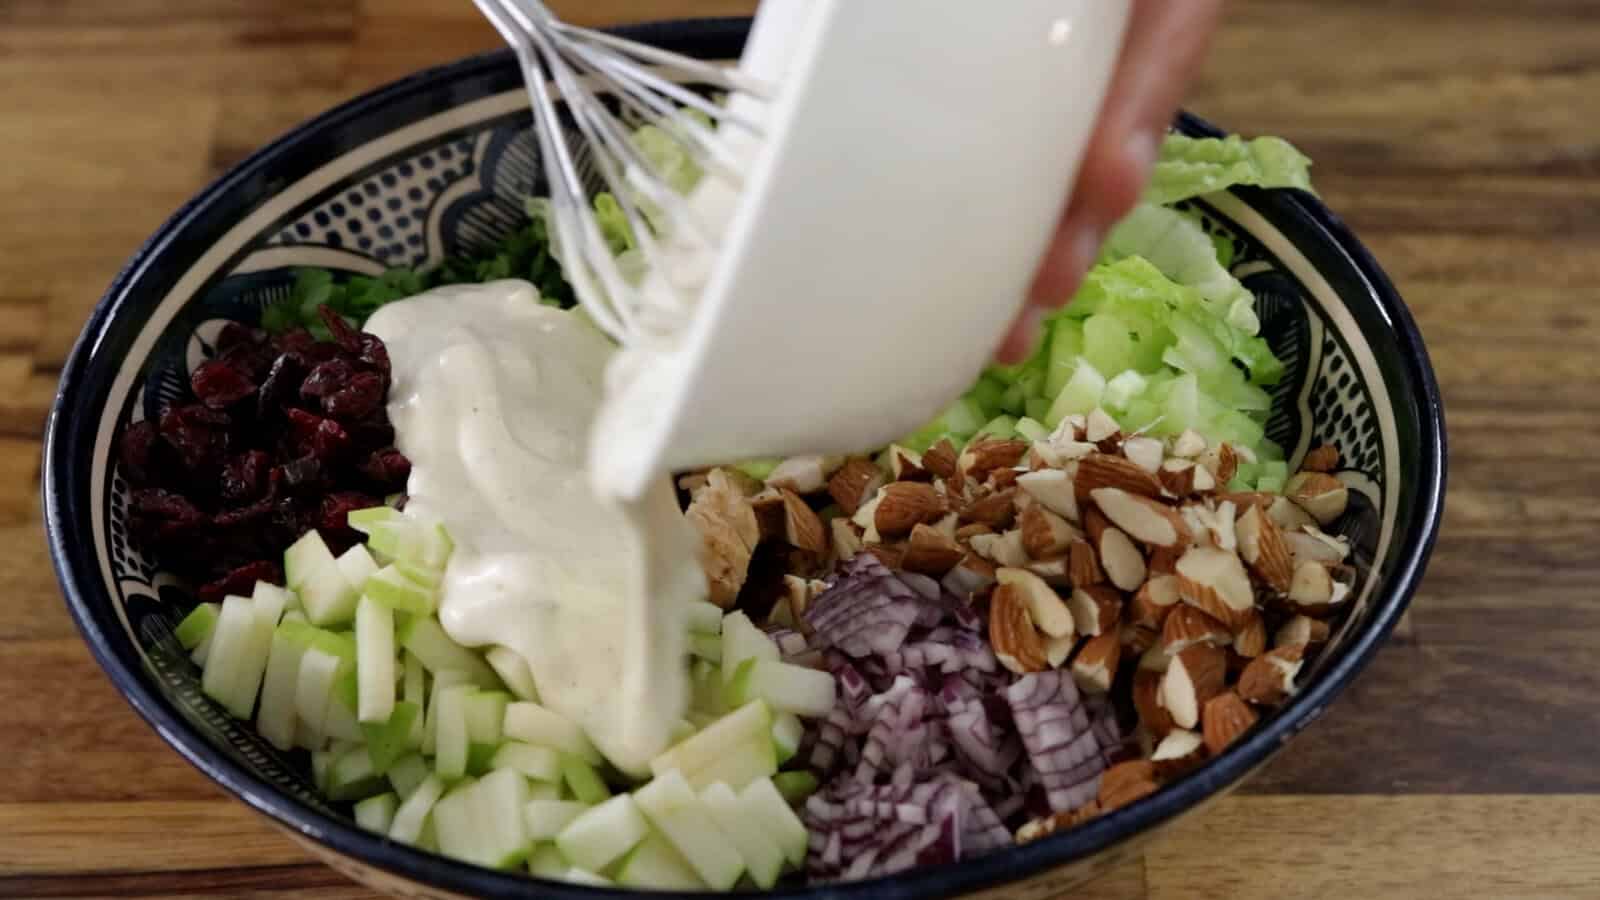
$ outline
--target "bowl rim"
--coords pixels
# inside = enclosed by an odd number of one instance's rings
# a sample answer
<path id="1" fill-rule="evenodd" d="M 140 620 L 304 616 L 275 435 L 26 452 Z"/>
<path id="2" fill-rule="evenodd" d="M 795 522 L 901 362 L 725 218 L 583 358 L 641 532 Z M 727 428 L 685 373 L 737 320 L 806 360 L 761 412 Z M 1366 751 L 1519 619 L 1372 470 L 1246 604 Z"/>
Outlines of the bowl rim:
<path id="1" fill-rule="evenodd" d="M 52 564 L 75 623 L 96 660 L 135 711 L 192 766 L 296 838 L 399 877 L 467 896 L 522 897 L 536 891 L 553 897 L 584 898 L 635 893 L 532 880 L 526 875 L 496 872 L 397 844 L 306 807 L 210 746 L 117 652 L 94 618 L 77 572 L 84 549 L 68 541 L 68 434 L 74 420 L 73 404 L 104 331 L 141 277 L 189 224 L 277 159 L 316 142 L 324 129 L 353 121 L 404 96 L 435 89 L 436 85 L 515 66 L 509 50 L 498 50 L 420 71 L 361 95 L 299 125 L 238 163 L 179 208 L 129 259 L 95 307 L 66 361 L 45 430 L 41 484 Z M 1442 518 L 1447 462 L 1443 407 L 1435 375 L 1415 322 L 1384 271 L 1343 221 L 1311 194 L 1282 190 L 1269 199 L 1275 211 L 1295 216 L 1322 234 L 1360 276 L 1375 308 L 1385 317 L 1396 342 L 1403 376 L 1416 391 L 1420 470 L 1409 474 L 1416 494 L 1408 521 L 1396 523 L 1397 533 L 1415 535 L 1395 553 L 1388 583 L 1376 593 L 1369 617 L 1321 675 L 1282 707 L 1265 726 L 1191 775 L 1145 799 L 1094 820 L 1055 838 L 992 853 L 975 859 L 856 882 L 769 891 L 764 896 L 823 898 L 905 898 L 949 895 L 1002 885 L 1089 858 L 1139 837 L 1237 783 L 1316 718 L 1367 664 L 1407 608 L 1434 546 Z M 748 18 L 715 18 L 646 23 L 614 29 L 634 39 L 669 42 L 739 40 L 748 29 Z M 1226 132 L 1189 113 L 1181 113 L 1177 125 L 1190 134 L 1219 137 Z M 659 893 L 661 897 L 710 897 L 704 893 Z"/>

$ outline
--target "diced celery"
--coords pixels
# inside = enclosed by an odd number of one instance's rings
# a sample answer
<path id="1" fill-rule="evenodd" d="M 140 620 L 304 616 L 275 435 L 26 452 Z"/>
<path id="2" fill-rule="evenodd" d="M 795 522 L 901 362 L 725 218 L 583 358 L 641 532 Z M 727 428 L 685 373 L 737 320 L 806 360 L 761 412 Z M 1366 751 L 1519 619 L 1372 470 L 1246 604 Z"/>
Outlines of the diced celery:
<path id="1" fill-rule="evenodd" d="M 1049 352 L 1043 389 L 1044 395 L 1051 398 L 1058 396 L 1072 377 L 1081 359 L 1084 347 L 1084 339 L 1081 321 L 1059 318 L 1051 322 L 1049 338 Z"/>
<path id="2" fill-rule="evenodd" d="M 1051 430 L 1039 422 L 1031 418 L 1025 417 L 1017 421 L 1014 429 L 1017 436 L 1030 442 L 1044 439 L 1050 436 Z"/>
<path id="3" fill-rule="evenodd" d="M 711 764 L 728 749 L 758 738 L 770 743 L 772 720 L 770 708 L 762 700 L 755 700 L 725 715 L 699 732 L 652 759 L 650 763 L 651 771 L 658 776 L 669 771 L 693 772 Z"/>
<path id="4" fill-rule="evenodd" d="M 453 685 L 444 689 L 437 701 L 438 713 L 435 754 L 435 769 L 443 779 L 459 779 L 467 774 L 469 742 L 465 713 L 465 700 L 475 689 L 469 685 Z"/>
<path id="5" fill-rule="evenodd" d="M 1115 316 L 1103 313 L 1089 316 L 1083 323 L 1083 359 L 1102 373 L 1118 373 L 1135 367 L 1139 363 L 1133 337 L 1127 324 Z"/>
<path id="6" fill-rule="evenodd" d="M 725 698 L 729 706 L 740 706 L 754 699 L 764 700 L 773 711 L 791 712 L 804 717 L 817 718 L 828 715 L 835 703 L 835 680 L 831 673 L 771 660 L 747 660 L 729 683 Z"/>
<path id="7" fill-rule="evenodd" d="M 374 770 L 365 747 L 357 746 L 345 751 L 335 759 L 328 772 L 326 792 L 329 799 L 335 802 L 353 802 L 381 793 L 388 787 L 387 780 Z"/>
<path id="8" fill-rule="evenodd" d="M 820 787 L 817 777 L 809 771 L 786 771 L 777 773 L 771 777 L 773 784 L 786 801 L 792 806 L 798 806 Z"/>
<path id="9" fill-rule="evenodd" d="M 1024 411 L 1030 420 L 1042 421 L 1047 419 L 1052 402 L 1049 398 L 1041 396 L 1028 396 L 1025 401 Z"/>
<path id="10" fill-rule="evenodd" d="M 969 391 L 967 395 L 989 416 L 994 416 L 1002 405 L 1003 396 L 1010 385 L 1006 382 L 986 374 L 980 377 L 976 383 Z"/>
<path id="11" fill-rule="evenodd" d="M 569 824 L 590 807 L 586 804 L 566 801 L 553 801 L 531 800 L 525 805 L 524 812 L 527 833 L 532 841 L 536 842 L 554 839 Z"/>
<path id="12" fill-rule="evenodd" d="M 301 660 L 306 650 L 305 645 L 295 640 L 283 625 L 273 631 L 257 715 L 257 728 L 262 737 L 281 750 L 288 750 L 296 744 L 296 698 Z"/>
<path id="13" fill-rule="evenodd" d="M 537 844 L 530 855 L 528 867 L 531 876 L 551 880 L 561 880 L 571 867 L 556 847 L 552 844 Z"/>
<path id="14" fill-rule="evenodd" d="M 519 700 L 537 702 L 539 698 L 535 681 L 526 660 L 516 651 L 504 646 L 494 646 L 486 652 L 485 659 L 501 680 Z"/>
<path id="15" fill-rule="evenodd" d="M 766 634 L 753 624 L 744 612 L 734 612 L 725 616 L 721 641 L 722 657 L 721 666 L 724 679 L 731 680 L 741 662 L 753 658 L 777 661 L 781 655 L 776 645 Z"/>
<path id="16" fill-rule="evenodd" d="M 1053 428 L 1069 415 L 1086 414 L 1101 404 L 1106 382 L 1098 370 L 1085 360 L 1077 365 L 1070 379 L 1053 401 L 1045 421 Z"/>
<path id="17" fill-rule="evenodd" d="M 1133 399 L 1143 393 L 1148 383 L 1146 377 L 1135 371 L 1128 369 L 1108 380 L 1102 400 L 1108 407 L 1118 410 L 1126 410 Z"/>
<path id="18" fill-rule="evenodd" d="M 804 726 L 797 715 L 790 713 L 775 715 L 772 733 L 774 746 L 776 751 L 778 765 L 786 764 L 797 752 L 804 733 Z"/>
<path id="19" fill-rule="evenodd" d="M 496 769 L 507 768 L 514 770 L 531 779 L 543 782 L 557 782 L 562 778 L 560 755 L 556 750 L 515 741 L 510 741 L 501 745 L 491 761 L 491 766 Z"/>
<path id="20" fill-rule="evenodd" d="M 556 844 L 566 858 L 576 865 L 591 871 L 603 870 L 638 844 L 649 833 L 649 827 L 630 794 L 620 794 L 585 811 L 568 824 L 555 838 Z"/>
<path id="21" fill-rule="evenodd" d="M 808 844 L 807 830 L 770 779 L 762 779 L 749 784 L 739 795 L 740 803 L 747 816 L 747 821 L 757 822 L 775 842 L 784 853 L 790 864 L 798 867 L 804 863 Z"/>
<path id="22" fill-rule="evenodd" d="M 397 811 L 388 833 L 391 839 L 401 843 L 410 844 L 417 843 L 432 810 L 443 794 L 444 782 L 436 775 L 428 774 L 406 798 Z"/>
<path id="23" fill-rule="evenodd" d="M 398 799 L 394 793 L 382 793 L 356 803 L 353 809 L 354 817 L 358 825 L 368 830 L 382 834 L 386 833 L 391 825 L 398 806 Z"/>
<path id="24" fill-rule="evenodd" d="M 704 889 L 705 885 L 681 854 L 659 833 L 652 831 L 631 851 L 617 867 L 615 879 L 619 885 L 640 889 L 696 891 Z"/>
<path id="25" fill-rule="evenodd" d="M 727 841 L 685 779 L 675 770 L 655 778 L 635 792 L 635 801 L 648 820 L 678 851 L 706 884 L 714 890 L 728 890 L 737 882 L 744 869 L 743 857 Z"/>
<path id="26" fill-rule="evenodd" d="M 418 616 L 431 616 L 436 609 L 437 593 L 433 587 L 420 584 L 403 574 L 395 565 L 391 564 L 380 569 L 364 582 L 362 588 L 364 595 L 395 611 Z"/>
<path id="27" fill-rule="evenodd" d="M 776 882 L 784 864 L 784 855 L 775 842 L 758 823 L 750 821 L 734 790 L 724 783 L 715 783 L 701 791 L 700 800 L 710 817 L 727 841 L 737 849 L 752 880 L 762 889 L 770 889 Z"/>
<path id="28" fill-rule="evenodd" d="M 435 674 L 441 671 L 452 670 L 465 673 L 474 684 L 487 689 L 499 689 L 501 685 L 492 668 L 476 653 L 452 641 L 436 620 L 425 616 L 412 616 L 399 631 L 399 639 L 402 646 L 416 655 L 426 669 Z"/>
<path id="29" fill-rule="evenodd" d="M 214 630 L 221 607 L 216 603 L 201 603 L 176 626 L 174 633 L 181 646 L 186 650 L 193 650 L 206 638 L 210 636 Z"/>
<path id="30" fill-rule="evenodd" d="M 394 612 L 369 596 L 363 596 L 359 602 L 356 615 L 357 671 L 359 691 L 357 711 L 359 721 L 365 723 L 381 723 L 389 720 L 395 706 L 396 660 Z"/>
<path id="31" fill-rule="evenodd" d="M 714 760 L 706 765 L 683 774 L 692 788 L 698 791 L 712 784 L 721 783 L 740 790 L 753 781 L 771 776 L 778 768 L 777 750 L 771 736 L 758 736 L 726 749 Z"/>
<path id="32" fill-rule="evenodd" d="M 1008 440 L 1016 436 L 1016 419 L 1009 415 L 1000 415 L 988 421 L 977 430 L 975 437 L 984 436 L 999 440 Z"/>
<path id="33" fill-rule="evenodd" d="M 580 727 L 567 718 L 536 704 L 525 702 L 515 702 L 506 707 L 503 725 L 503 733 L 505 737 L 535 745 L 547 747 L 575 756 L 592 765 L 598 765 L 603 759 L 585 735 Z"/>
<path id="34" fill-rule="evenodd" d="M 567 789 L 580 802 L 591 805 L 601 803 L 611 796 L 611 792 L 603 780 L 591 765 L 578 756 L 562 752 L 560 756 L 560 766 L 562 779 Z"/>
<path id="35" fill-rule="evenodd" d="M 409 799 L 413 793 L 431 774 L 426 761 L 420 754 L 412 753 L 393 763 L 386 772 L 386 776 L 394 790 L 402 800 Z"/>
<path id="36" fill-rule="evenodd" d="M 409 748 L 409 737 L 415 723 L 421 715 L 421 708 L 407 701 L 394 704 L 390 717 L 386 721 L 375 723 L 362 723 L 360 727 L 367 741 L 367 749 L 375 771 L 379 774 L 386 774 L 395 763 Z"/>

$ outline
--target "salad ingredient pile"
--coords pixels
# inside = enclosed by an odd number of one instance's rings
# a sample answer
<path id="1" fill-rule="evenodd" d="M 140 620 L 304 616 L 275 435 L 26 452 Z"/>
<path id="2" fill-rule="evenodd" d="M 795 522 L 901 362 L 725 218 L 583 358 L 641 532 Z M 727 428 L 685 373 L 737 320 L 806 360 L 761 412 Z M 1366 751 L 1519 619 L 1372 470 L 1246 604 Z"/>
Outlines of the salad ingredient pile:
<path id="1" fill-rule="evenodd" d="M 1230 272 L 1233 244 L 1208 232 L 1193 197 L 1236 184 L 1306 187 L 1306 161 L 1280 140 L 1168 140 L 1149 200 L 1116 229 L 1079 297 L 1048 322 L 1046 339 L 1025 364 L 992 368 L 940 417 L 880 453 L 754 461 L 685 474 L 626 507 L 597 496 L 584 462 L 613 347 L 571 304 L 538 217 L 501 247 L 427 271 L 346 280 L 304 271 L 289 298 L 263 312 L 267 332 L 231 325 L 194 376 L 195 401 L 125 430 L 119 468 L 135 487 L 132 522 L 139 547 L 200 586 L 200 602 L 175 629 L 213 699 L 282 750 L 306 750 L 317 787 L 369 829 L 467 861 L 580 882 L 692 889 L 860 878 L 967 857 L 1058 831 L 1146 796 L 1220 752 L 1293 691 L 1296 674 L 1350 603 L 1349 545 L 1329 535 L 1348 503 L 1335 448 L 1318 448 L 1295 474 L 1263 426 L 1283 368 L 1261 336 L 1251 293 Z M 633 254 L 634 235 L 596 199 L 619 255 Z M 646 131 L 635 137 L 648 153 L 673 152 Z M 681 190 L 703 183 L 685 161 Z"/>

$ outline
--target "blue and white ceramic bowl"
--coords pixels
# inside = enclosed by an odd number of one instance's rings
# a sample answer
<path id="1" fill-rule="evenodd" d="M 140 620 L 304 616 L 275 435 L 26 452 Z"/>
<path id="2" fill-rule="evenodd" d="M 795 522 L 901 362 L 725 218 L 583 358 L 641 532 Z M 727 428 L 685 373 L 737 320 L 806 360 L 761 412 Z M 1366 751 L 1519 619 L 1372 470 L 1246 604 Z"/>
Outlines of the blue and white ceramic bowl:
<path id="1" fill-rule="evenodd" d="M 595 892 L 471 867 L 369 835 L 316 796 L 302 760 L 283 755 L 201 695 L 197 671 L 179 650 L 171 629 L 187 608 L 182 587 L 129 545 L 125 519 L 128 489 L 115 463 L 114 434 L 188 392 L 188 373 L 210 353 L 210 342 L 226 319 L 255 323 L 262 306 L 287 291 L 294 267 L 309 265 L 372 275 L 394 265 L 416 266 L 495 241 L 522 222 L 523 197 L 540 192 L 540 176 L 518 69 L 503 52 L 422 73 L 322 115 L 252 156 L 180 209 L 135 255 L 96 308 L 66 366 L 48 428 L 43 479 L 50 547 L 66 599 L 94 655 L 136 710 L 186 759 L 336 868 L 384 890 L 408 896 L 592 896 Z M 1167 790 L 1064 834 L 976 860 L 873 881 L 788 893 L 835 897 L 921 897 L 982 891 L 1017 897 L 1084 878 L 1125 856 L 1140 837 L 1238 783 L 1317 717 L 1362 668 L 1394 625 L 1415 589 L 1439 526 L 1444 482 L 1444 431 L 1437 387 L 1414 322 L 1375 261 L 1338 219 L 1310 195 L 1245 189 L 1198 201 L 1211 228 L 1232 236 L 1241 249 L 1233 270 L 1256 295 L 1264 331 L 1290 370 L 1277 392 L 1268 433 L 1297 459 L 1310 447 L 1331 442 L 1342 451 L 1352 506 L 1340 529 L 1351 539 L 1360 576 L 1351 613 L 1303 679 L 1303 689 L 1247 738 Z M 637 27 L 633 36 L 710 59 L 735 58 L 748 28 L 744 20 L 712 20 Z M 1202 136 L 1217 133 L 1201 120 L 1184 117 L 1179 127 Z"/>

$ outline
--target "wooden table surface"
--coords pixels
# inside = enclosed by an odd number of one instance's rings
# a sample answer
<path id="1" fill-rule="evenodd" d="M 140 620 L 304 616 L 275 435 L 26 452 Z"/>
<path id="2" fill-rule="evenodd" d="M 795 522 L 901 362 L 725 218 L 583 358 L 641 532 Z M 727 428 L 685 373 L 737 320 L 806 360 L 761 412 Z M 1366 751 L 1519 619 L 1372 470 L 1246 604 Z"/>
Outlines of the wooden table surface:
<path id="1" fill-rule="evenodd" d="M 1600 129 L 1587 105 L 1600 95 L 1600 18 L 1593 0 L 1234 0 L 1205 77 L 1192 93 L 1191 108 L 1239 131 L 1286 135 L 1316 159 L 1319 190 L 1369 244 L 1407 298 L 1429 343 L 1449 410 L 1451 483 L 1444 532 L 1408 623 L 1325 718 L 1240 792 L 1183 822 L 1082 897 L 1600 897 L 1600 763 L 1600 544 Z M 181 761 L 129 709 L 90 659 L 62 605 L 42 541 L 38 495 L 39 436 L 60 366 L 85 317 L 121 263 L 188 195 L 253 148 L 329 105 L 422 67 L 495 45 L 466 0 L 0 0 L 0 691 L 0 736 L 0 896 L 366 896 L 366 892 L 319 865 Z M 557 5 L 585 22 L 747 11 L 752 0 L 571 0 Z"/>

